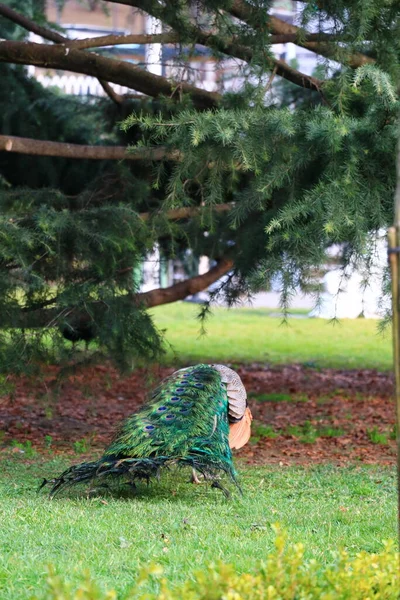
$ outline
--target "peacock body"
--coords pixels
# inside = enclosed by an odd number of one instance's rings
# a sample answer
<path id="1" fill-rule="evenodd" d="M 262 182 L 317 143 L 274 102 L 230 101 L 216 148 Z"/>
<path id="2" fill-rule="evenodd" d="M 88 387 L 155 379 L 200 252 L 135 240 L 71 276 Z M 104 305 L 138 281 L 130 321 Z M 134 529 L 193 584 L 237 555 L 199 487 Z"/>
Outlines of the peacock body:
<path id="1" fill-rule="evenodd" d="M 161 383 L 153 392 L 148 402 L 137 412 L 125 420 L 99 461 L 83 463 L 69 468 L 57 478 L 50 481 L 44 480 L 43 485 L 52 484 L 51 497 L 61 490 L 73 485 L 99 479 L 107 480 L 125 477 L 133 486 L 136 480 L 148 480 L 152 477 L 158 476 L 161 468 L 175 465 L 179 467 L 188 466 L 202 474 L 207 481 L 226 492 L 219 482 L 219 476 L 224 473 L 237 484 L 232 457 L 231 447 L 241 447 L 250 437 L 251 415 L 249 411 L 244 387 L 238 375 L 223 365 L 209 365 L 202 364 L 177 371 Z"/>

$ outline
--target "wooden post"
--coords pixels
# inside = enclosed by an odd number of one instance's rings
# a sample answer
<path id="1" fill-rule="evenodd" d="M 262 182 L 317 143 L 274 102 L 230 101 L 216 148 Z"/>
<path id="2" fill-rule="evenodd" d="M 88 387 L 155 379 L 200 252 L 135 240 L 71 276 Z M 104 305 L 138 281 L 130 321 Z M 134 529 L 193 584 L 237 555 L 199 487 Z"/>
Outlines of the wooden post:
<path id="1" fill-rule="evenodd" d="M 394 226 L 388 229 L 388 235 L 389 257 L 390 262 L 392 286 L 392 307 L 393 341 L 394 369 L 395 375 L 395 389 L 397 424 L 397 473 L 398 495 L 398 522 L 399 544 L 400 542 L 400 291 L 399 287 L 400 281 L 400 258 L 399 254 L 400 250 L 400 144 L 399 142 L 397 161 L 397 184 L 395 198 L 395 211 Z"/>

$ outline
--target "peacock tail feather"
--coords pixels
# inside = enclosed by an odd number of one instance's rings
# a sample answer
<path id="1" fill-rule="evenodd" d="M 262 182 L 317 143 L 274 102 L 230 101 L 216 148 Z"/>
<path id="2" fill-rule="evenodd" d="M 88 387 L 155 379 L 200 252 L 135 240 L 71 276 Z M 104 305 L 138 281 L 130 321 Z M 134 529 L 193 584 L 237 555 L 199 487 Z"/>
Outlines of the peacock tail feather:
<path id="1" fill-rule="evenodd" d="M 83 463 L 69 468 L 57 478 L 50 481 L 44 481 L 42 487 L 48 483 L 52 483 L 51 496 L 72 485 L 88 482 L 95 479 L 108 479 L 124 477 L 134 485 L 136 480 L 148 480 L 152 477 L 158 477 L 161 468 L 175 465 L 179 467 L 189 466 L 198 471 L 215 487 L 220 488 L 227 493 L 218 480 L 219 474 L 226 474 L 237 484 L 229 441 L 228 400 L 227 390 L 218 371 L 210 365 L 199 364 L 176 372 L 162 382 L 154 391 L 149 401 L 136 413 L 126 419 L 99 461 Z"/>

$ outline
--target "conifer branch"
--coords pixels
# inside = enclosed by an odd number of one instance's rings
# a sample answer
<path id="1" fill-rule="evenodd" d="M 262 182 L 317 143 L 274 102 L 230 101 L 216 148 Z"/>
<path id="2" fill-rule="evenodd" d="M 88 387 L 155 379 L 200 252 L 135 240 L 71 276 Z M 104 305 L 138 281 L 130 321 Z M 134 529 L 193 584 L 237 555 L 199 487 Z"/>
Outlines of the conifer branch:
<path id="1" fill-rule="evenodd" d="M 186 33 L 190 38 L 194 42 L 230 56 L 237 58 L 246 62 L 250 62 L 253 58 L 254 54 L 251 48 L 242 44 L 234 37 L 226 39 L 207 31 L 205 31 L 194 25 L 186 24 Z M 278 75 L 301 87 L 314 90 L 320 92 L 323 84 L 323 81 L 303 73 L 289 66 L 285 61 L 273 58 L 266 54 L 265 59 L 270 65 L 271 71 L 275 70 Z M 148 0 L 103 0 L 109 2 L 123 4 L 137 8 L 156 18 L 158 18 L 174 30 L 175 24 L 159 6 L 157 10 L 149 6 Z"/>
<path id="2" fill-rule="evenodd" d="M 48 28 L 39 25 L 30 19 L 2 3 L 0 3 L 0 15 L 1 15 L 19 25 L 25 29 L 55 43 L 62 43 L 69 40 L 62 35 Z"/>
<path id="3" fill-rule="evenodd" d="M 220 94 L 204 90 L 184 82 L 175 82 L 161 76 L 153 74 L 127 62 L 108 58 L 96 54 L 68 48 L 63 45 L 52 46 L 29 42 L 1 41 L 0 46 L 0 62 L 29 65 L 48 68 L 62 69 L 89 75 L 134 89 L 149 96 L 156 97 L 163 95 L 172 97 L 178 85 L 182 92 L 190 95 L 196 108 L 203 109 L 215 107 L 219 104 L 221 98 Z"/>
<path id="4" fill-rule="evenodd" d="M 145 292 L 140 292 L 129 296 L 132 303 L 132 308 L 136 308 L 140 306 L 147 308 L 151 308 L 156 306 L 175 302 L 205 290 L 224 275 L 233 269 L 234 265 L 234 260 L 226 257 L 222 257 L 215 266 L 205 273 L 188 279 L 165 288 L 159 288 Z M 0 328 L 34 328 L 53 327 L 57 325 L 57 321 L 65 315 L 65 309 L 61 310 L 59 307 L 45 308 L 45 306 L 37 309 L 37 305 L 32 305 L 32 307 L 26 306 L 21 310 L 20 316 L 9 323 L 5 320 L 1 321 Z M 67 313 L 70 318 L 79 319 L 81 325 L 86 321 L 90 321 L 87 312 L 83 313 L 70 308 Z M 91 308 L 102 307 L 102 302 L 98 301 L 94 301 Z M 126 296 L 121 296 L 121 302 L 126 302 Z M 56 299 L 52 299 L 49 303 L 54 301 Z"/>
<path id="5" fill-rule="evenodd" d="M 61 45 L 65 45 L 65 56 L 68 57 L 70 52 L 70 47 L 74 48 L 74 42 L 65 37 L 60 34 L 49 29 L 38 25 L 33 21 L 1 3 L 0 4 L 0 14 L 23 27 L 27 30 L 37 34 L 46 39 Z M 113 81 L 112 79 L 102 78 L 90 71 L 77 71 L 90 75 L 97 76 L 101 85 L 108 96 L 117 104 L 122 104 L 124 98 L 115 92 L 107 81 Z M 172 95 L 174 89 L 172 84 L 164 78 L 160 78 L 166 82 L 170 90 L 157 93 L 148 93 L 143 91 L 139 86 L 137 87 L 123 83 L 121 84 L 141 92 L 147 95 L 156 97 L 161 94 Z M 183 91 L 191 92 L 195 95 L 197 88 L 188 84 L 179 84 Z M 24 62 L 21 64 L 33 64 L 36 66 L 51 66 L 45 61 L 43 65 L 32 62 Z M 68 70 L 75 70 L 69 66 L 61 67 L 54 66 L 57 68 L 64 68 Z M 51 46 L 45 46 L 51 54 Z M 124 66 L 129 66 L 129 63 L 123 62 Z M 154 85 L 156 80 L 153 79 L 153 84 L 152 89 L 154 90 Z M 0 54 L 0 62 L 9 62 L 7 61 L 2 61 Z M 121 61 L 112 61 L 115 63 L 121 63 Z M 106 37 L 120 37 L 118 36 L 103 36 Z M 97 56 L 91 53 L 90 57 Z M 86 40 L 87 43 L 93 40 Z M 93 46 L 83 46 L 87 48 Z M 0 44 L 7 43 L 2 41 Z M 13 42 L 17 44 L 22 42 Z M 77 39 L 76 43 L 80 42 Z M 199 96 L 202 95 L 200 91 Z"/>
<path id="6" fill-rule="evenodd" d="M 160 161 L 164 159 L 175 161 L 181 160 L 182 156 L 178 150 L 168 151 L 163 146 L 135 148 L 133 150 L 128 147 L 122 146 L 101 146 L 77 144 L 64 142 L 58 142 L 6 135 L 0 135 L 0 151 L 22 154 L 68 158 L 100 160 L 130 160 L 134 161 L 143 160 Z M 185 210 L 191 212 L 192 208 L 185 207 L 175 210 L 178 216 L 181 210 L 184 217 Z M 243 164 L 239 162 L 235 162 L 235 168 L 239 170 L 243 169 Z M 215 166 L 215 162 L 211 161 L 204 165 L 210 169 Z M 179 216 L 175 218 L 183 218 Z"/>
<path id="7" fill-rule="evenodd" d="M 0 14 L 19 25 L 28 31 L 30 31 L 50 41 L 61 44 L 62 43 L 68 42 L 68 39 L 57 32 L 52 31 L 52 30 L 38 25 L 33 21 L 1 3 L 0 4 Z M 115 103 L 120 105 L 123 101 L 123 97 L 117 94 L 109 83 L 99 79 L 99 82 L 105 92 Z"/>
<path id="8" fill-rule="evenodd" d="M 190 206 L 192 207 L 183 207 L 176 209 L 172 209 L 160 214 L 165 215 L 168 220 L 178 220 L 190 217 L 199 215 L 204 207 Z M 226 212 L 232 210 L 234 207 L 234 203 L 225 203 L 221 204 L 217 204 L 212 207 L 213 211 L 220 213 L 221 212 Z M 157 213 L 146 212 L 142 213 L 139 213 L 140 218 L 145 221 L 149 220 L 152 217 L 157 215 Z"/>
<path id="9" fill-rule="evenodd" d="M 82 49 L 97 48 L 107 46 L 114 46 L 124 44 L 135 44 L 142 45 L 159 43 L 164 44 L 170 44 L 179 43 L 180 39 L 178 34 L 173 32 L 157 34 L 138 34 L 116 35 L 99 36 L 94 38 L 89 38 L 70 40 L 57 32 L 45 27 L 41 26 L 0 2 L 0 14 L 24 28 L 50 41 L 57 43 L 62 43 L 71 48 Z M 278 35 L 272 35 L 269 40 L 271 44 L 279 44 L 293 42 L 298 38 L 298 34 L 282 34 Z M 339 36 L 330 35 L 330 34 L 317 33 L 315 34 L 308 34 L 305 39 L 309 41 L 337 40 Z M 203 32 L 209 36 L 213 34 L 205 32 Z"/>
<path id="10" fill-rule="evenodd" d="M 325 42 L 306 40 L 302 39 L 302 29 L 287 22 L 273 15 L 268 15 L 266 25 L 270 32 L 275 35 L 291 35 L 296 37 L 293 43 L 327 58 L 331 58 L 340 62 L 345 62 L 354 69 L 366 64 L 375 63 L 373 59 L 361 53 L 351 53 L 343 60 L 335 53 L 335 47 Z M 235 17 L 253 27 L 260 25 L 262 26 L 265 19 L 265 13 L 262 13 L 258 8 L 253 6 L 245 0 L 234 0 L 229 10 L 230 14 Z M 311 35 L 306 33 L 307 36 Z"/>
<path id="11" fill-rule="evenodd" d="M 332 34 L 320 32 L 321 33 L 306 33 L 302 39 L 307 42 L 328 42 L 345 41 L 344 36 L 337 34 Z M 281 44 L 292 43 L 296 44 L 299 37 L 298 33 L 289 33 L 285 34 L 272 34 L 268 39 L 269 43 L 273 44 Z"/>
<path id="12" fill-rule="evenodd" d="M 375 60 L 359 52 L 347 53 L 345 49 L 343 49 L 343 54 L 339 55 L 336 51 L 336 47 L 326 42 L 304 41 L 300 41 L 301 28 L 286 22 L 273 15 L 269 15 L 269 28 L 271 33 L 281 35 L 293 34 L 298 36 L 298 38 L 294 43 L 299 46 L 309 50 L 327 58 L 348 64 L 351 68 L 357 68 L 365 64 L 371 64 L 375 63 Z"/>

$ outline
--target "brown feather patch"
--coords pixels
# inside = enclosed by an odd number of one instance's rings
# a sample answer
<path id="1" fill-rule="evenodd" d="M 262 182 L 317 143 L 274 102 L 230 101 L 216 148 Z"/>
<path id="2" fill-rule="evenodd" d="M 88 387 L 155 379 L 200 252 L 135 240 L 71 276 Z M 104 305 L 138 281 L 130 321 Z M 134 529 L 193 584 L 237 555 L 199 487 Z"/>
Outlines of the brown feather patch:
<path id="1" fill-rule="evenodd" d="M 250 437 L 251 433 L 251 423 L 253 418 L 250 409 L 247 407 L 244 415 L 242 419 L 238 422 L 230 424 L 229 441 L 229 445 L 231 449 L 239 449 L 245 445 L 248 441 Z"/>

